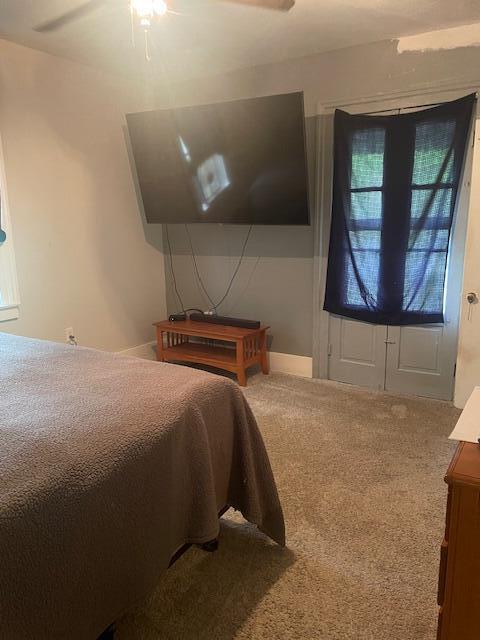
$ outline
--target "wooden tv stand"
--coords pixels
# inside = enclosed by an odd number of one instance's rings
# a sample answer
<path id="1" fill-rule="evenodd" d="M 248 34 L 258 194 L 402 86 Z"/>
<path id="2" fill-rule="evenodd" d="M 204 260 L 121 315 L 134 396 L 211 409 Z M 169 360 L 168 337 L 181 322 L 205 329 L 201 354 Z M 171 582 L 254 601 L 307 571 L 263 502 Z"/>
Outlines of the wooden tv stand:
<path id="1" fill-rule="evenodd" d="M 259 364 L 263 373 L 268 375 L 269 371 L 266 337 L 267 326 L 262 326 L 258 329 L 250 329 L 187 320 L 178 322 L 164 321 L 155 323 L 157 338 L 157 360 L 162 362 L 167 361 L 182 361 L 208 365 L 214 367 L 235 373 L 241 386 L 246 386 L 246 370 L 254 364 Z M 234 348 L 217 344 L 219 341 L 235 344 Z"/>

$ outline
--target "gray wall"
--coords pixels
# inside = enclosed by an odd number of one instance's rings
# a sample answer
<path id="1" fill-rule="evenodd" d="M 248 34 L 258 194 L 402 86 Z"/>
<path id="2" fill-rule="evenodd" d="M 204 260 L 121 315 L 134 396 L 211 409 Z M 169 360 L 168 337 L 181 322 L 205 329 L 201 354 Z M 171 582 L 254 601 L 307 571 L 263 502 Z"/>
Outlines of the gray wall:
<path id="1" fill-rule="evenodd" d="M 271 351 L 308 356 L 312 356 L 313 270 L 313 227 L 254 226 L 247 246 L 246 255 L 229 295 L 218 310 L 221 314 L 260 320 L 271 327 Z M 210 297 L 217 303 L 224 294 L 237 263 L 248 230 L 247 226 L 204 224 L 188 226 L 191 235 L 200 273 Z M 168 230 L 172 248 L 173 264 L 179 292 L 186 307 L 197 307 L 207 310 L 211 305 L 202 290 L 195 275 L 189 244 L 184 225 L 169 225 Z M 312 220 L 315 212 L 315 181 L 316 173 L 317 119 L 309 116 L 306 120 L 307 152 L 309 169 L 311 214 Z M 179 310 L 180 304 L 174 293 L 165 231 L 164 234 L 165 269 L 167 286 L 167 306 L 169 313 Z"/>

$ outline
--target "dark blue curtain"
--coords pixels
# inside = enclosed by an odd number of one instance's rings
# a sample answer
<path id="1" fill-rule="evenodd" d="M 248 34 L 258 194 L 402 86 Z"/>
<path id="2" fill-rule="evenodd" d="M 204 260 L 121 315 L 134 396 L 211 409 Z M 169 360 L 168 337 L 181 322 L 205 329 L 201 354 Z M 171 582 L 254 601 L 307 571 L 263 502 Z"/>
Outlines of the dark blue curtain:
<path id="1" fill-rule="evenodd" d="M 334 147 L 334 183 L 331 233 L 324 309 L 336 314 L 382 325 L 405 325 L 443 322 L 444 287 L 451 229 L 475 102 L 475 94 L 433 108 L 406 114 L 387 116 L 350 115 L 342 111 L 335 112 Z"/>

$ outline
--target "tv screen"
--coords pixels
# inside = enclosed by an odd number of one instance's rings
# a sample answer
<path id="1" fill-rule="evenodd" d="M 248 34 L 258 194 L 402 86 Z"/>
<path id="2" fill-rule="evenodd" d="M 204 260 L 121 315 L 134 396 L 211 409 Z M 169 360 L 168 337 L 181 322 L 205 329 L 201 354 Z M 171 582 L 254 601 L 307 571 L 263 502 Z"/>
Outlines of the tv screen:
<path id="1" fill-rule="evenodd" d="M 308 186 L 305 146 L 305 128 L 303 98 L 302 92 L 282 95 L 168 110 L 158 110 L 126 115 L 135 164 L 146 217 L 148 223 L 217 223 L 279 225 L 309 225 Z"/>

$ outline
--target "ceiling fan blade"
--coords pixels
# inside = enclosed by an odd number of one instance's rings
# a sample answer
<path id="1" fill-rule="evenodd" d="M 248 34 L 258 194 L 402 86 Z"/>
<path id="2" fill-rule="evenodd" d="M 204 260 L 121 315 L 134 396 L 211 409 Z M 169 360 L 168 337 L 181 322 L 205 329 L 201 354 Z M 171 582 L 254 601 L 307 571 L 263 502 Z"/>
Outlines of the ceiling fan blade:
<path id="1" fill-rule="evenodd" d="M 252 6 L 286 12 L 293 8 L 295 4 L 295 0 L 226 0 L 232 3 Z"/>
<path id="2" fill-rule="evenodd" d="M 90 0 L 85 3 L 71 9 L 58 17 L 40 24 L 34 28 L 34 31 L 42 33 L 54 31 L 61 28 L 65 25 L 94 11 L 106 2 L 106 0 Z"/>

